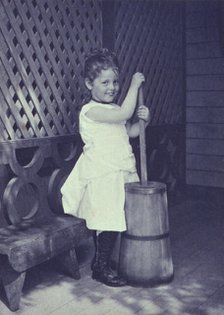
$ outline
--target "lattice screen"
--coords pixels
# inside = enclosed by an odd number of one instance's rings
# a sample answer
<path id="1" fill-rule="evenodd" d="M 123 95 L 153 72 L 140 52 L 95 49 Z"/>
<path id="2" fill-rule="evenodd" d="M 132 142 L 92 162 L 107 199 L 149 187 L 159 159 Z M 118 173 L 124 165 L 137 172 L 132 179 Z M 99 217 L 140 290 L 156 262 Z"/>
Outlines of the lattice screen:
<path id="1" fill-rule="evenodd" d="M 0 5 L 0 42 L 1 46 L 0 57 L 0 102 L 1 106 L 0 117 L 0 140 L 12 140 L 63 135 L 77 131 L 76 119 L 77 115 L 76 110 L 84 98 L 81 80 L 82 65 L 85 53 L 92 48 L 101 46 L 102 29 L 100 0 L 1 0 Z"/>
<path id="2" fill-rule="evenodd" d="M 123 98 L 129 85 L 131 76 L 136 70 L 144 73 L 146 78 L 145 88 L 144 86 L 145 102 L 151 107 L 152 125 L 183 123 L 183 110 L 184 106 L 183 91 L 184 87 L 183 82 L 183 72 L 182 27 L 183 29 L 182 20 L 183 1 L 155 1 L 143 0 L 139 1 L 133 0 L 123 0 L 119 1 L 115 1 L 115 50 L 117 53 L 122 67 L 121 78 L 123 88 L 121 99 Z"/>

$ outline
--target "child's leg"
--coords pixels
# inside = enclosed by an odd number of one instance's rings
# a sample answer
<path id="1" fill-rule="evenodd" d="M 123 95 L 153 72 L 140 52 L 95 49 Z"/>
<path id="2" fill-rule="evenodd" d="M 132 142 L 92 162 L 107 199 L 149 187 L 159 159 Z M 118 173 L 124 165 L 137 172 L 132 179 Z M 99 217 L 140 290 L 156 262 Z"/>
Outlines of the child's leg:
<path id="1" fill-rule="evenodd" d="M 110 267 L 110 258 L 117 238 L 118 232 L 104 231 L 97 236 L 96 240 L 96 255 L 94 264 L 92 266 L 93 273 L 92 274 L 92 278 L 105 284 L 109 286 L 115 286 L 113 287 L 124 286 L 126 283 L 126 281 L 117 276 L 114 275 Z"/>

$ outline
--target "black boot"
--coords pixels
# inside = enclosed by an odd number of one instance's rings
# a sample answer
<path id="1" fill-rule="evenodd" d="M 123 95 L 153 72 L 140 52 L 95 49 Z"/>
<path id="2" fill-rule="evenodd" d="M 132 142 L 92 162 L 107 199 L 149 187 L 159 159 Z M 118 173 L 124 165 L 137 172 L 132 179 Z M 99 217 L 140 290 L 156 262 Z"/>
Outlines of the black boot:
<path id="1" fill-rule="evenodd" d="M 93 236 L 92 234 L 93 238 L 94 244 L 96 251 L 95 249 L 95 254 L 91 263 L 91 270 L 93 270 L 93 266 L 96 262 L 97 248 L 97 238 L 96 231 L 93 231 Z M 112 270 L 116 270 L 117 268 L 117 264 L 115 260 L 109 260 L 109 266 L 110 266 Z M 116 242 L 117 234 L 119 233 L 115 232 L 111 232 L 111 233 L 115 233 L 115 240 Z M 113 251 L 113 248 L 111 248 L 111 251 Z"/>
<path id="2" fill-rule="evenodd" d="M 93 240 L 95 248 L 95 253 L 91 263 L 91 269 L 93 272 L 94 266 L 96 263 L 97 257 L 96 259 L 97 253 L 97 238 L 96 231 L 93 231 Z"/>
<path id="3" fill-rule="evenodd" d="M 96 247 L 96 253 L 95 260 L 92 266 L 92 278 L 105 284 L 106 285 L 114 287 L 118 287 L 126 285 L 126 281 L 113 273 L 112 269 L 110 267 L 110 257 L 114 247 L 118 233 L 116 232 L 109 232 L 105 231 L 107 232 L 101 232 L 97 238 Z"/>

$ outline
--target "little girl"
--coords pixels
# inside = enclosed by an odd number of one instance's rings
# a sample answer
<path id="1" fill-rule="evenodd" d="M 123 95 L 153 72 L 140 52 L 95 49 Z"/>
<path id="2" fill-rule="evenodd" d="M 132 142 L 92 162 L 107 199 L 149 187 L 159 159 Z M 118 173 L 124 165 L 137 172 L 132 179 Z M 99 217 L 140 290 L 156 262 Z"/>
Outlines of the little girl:
<path id="1" fill-rule="evenodd" d="M 126 230 L 125 214 L 124 210 L 125 196 L 124 183 L 140 181 L 136 172 L 135 159 L 129 141 L 129 137 L 137 137 L 139 133 L 139 123 L 130 124 L 129 120 L 135 111 L 139 88 L 144 81 L 144 76 L 140 73 L 135 73 L 132 78 L 128 92 L 121 106 L 117 106 L 114 102 L 119 90 L 119 66 L 116 56 L 105 48 L 95 51 L 87 57 L 84 70 L 85 85 L 91 94 L 91 101 L 82 107 L 79 118 L 80 126 L 80 132 L 84 145 L 83 152 L 61 189 L 63 205 L 65 212 L 85 219 L 88 228 L 96 231 L 96 253 L 92 268 L 92 278 L 109 286 L 122 286 L 126 284 L 125 280 L 114 274 L 110 267 L 110 257 L 113 250 L 118 233 Z M 144 105 L 137 110 L 138 117 L 149 122 L 149 110 Z"/>

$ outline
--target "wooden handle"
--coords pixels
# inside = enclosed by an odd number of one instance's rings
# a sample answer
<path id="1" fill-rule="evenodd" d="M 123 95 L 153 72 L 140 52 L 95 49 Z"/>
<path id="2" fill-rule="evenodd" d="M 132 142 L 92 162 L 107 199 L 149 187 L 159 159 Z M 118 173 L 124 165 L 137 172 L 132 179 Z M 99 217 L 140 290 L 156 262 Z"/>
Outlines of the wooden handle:
<path id="1" fill-rule="evenodd" d="M 147 167 L 146 152 L 145 133 L 145 122 L 143 119 L 139 119 L 139 123 L 140 133 L 139 138 L 140 136 L 140 160 L 141 182 L 142 185 L 147 185 Z M 139 88 L 138 101 L 138 106 L 144 105 L 143 91 L 142 87 Z"/>

